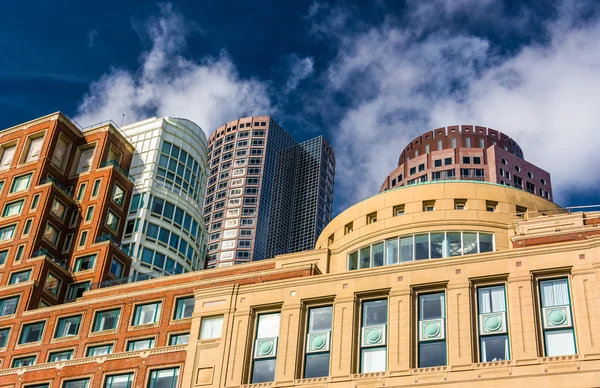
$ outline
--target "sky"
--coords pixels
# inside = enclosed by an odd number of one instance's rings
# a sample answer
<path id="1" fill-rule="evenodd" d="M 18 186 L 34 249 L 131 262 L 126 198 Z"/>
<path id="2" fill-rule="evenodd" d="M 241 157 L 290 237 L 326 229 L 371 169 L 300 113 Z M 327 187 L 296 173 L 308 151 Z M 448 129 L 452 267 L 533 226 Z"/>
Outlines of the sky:
<path id="1" fill-rule="evenodd" d="M 84 126 L 110 119 L 123 125 L 152 116 L 186 117 L 201 126 L 207 135 L 226 122 L 245 116 L 269 114 L 299 141 L 323 134 L 333 146 L 336 156 L 335 214 L 374 194 L 397 162 L 401 149 L 416 136 L 435 128 L 459 124 L 472 124 L 494 128 L 511 136 L 521 145 L 526 159 L 551 173 L 555 201 L 563 206 L 600 205 L 600 2 L 596 0 L 531 1 L 451 0 L 290 1 L 270 0 L 189 1 L 179 2 L 122 1 L 84 2 L 56 0 L 5 3 L 0 33 L 0 128 L 6 128 L 58 110 L 63 110 Z"/>

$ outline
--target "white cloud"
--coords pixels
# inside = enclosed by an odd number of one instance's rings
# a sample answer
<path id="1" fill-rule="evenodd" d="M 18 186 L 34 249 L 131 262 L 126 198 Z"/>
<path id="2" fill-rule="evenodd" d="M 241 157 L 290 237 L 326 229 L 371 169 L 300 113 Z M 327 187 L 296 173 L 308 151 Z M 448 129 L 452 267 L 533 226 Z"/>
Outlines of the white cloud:
<path id="1" fill-rule="evenodd" d="M 246 115 L 263 114 L 273 114 L 275 109 L 270 101 L 268 84 L 255 79 L 245 79 L 241 77 L 228 54 L 224 52 L 217 56 L 206 56 L 200 61 L 189 60 L 182 55 L 187 35 L 190 31 L 182 15 L 175 11 L 168 5 L 160 5 L 160 15 L 147 23 L 145 31 L 152 45 L 149 50 L 140 55 L 140 68 L 132 71 L 121 69 L 113 69 L 91 85 L 89 91 L 84 97 L 78 109 L 77 121 L 85 126 L 108 119 L 120 123 L 122 114 L 125 114 L 125 124 L 146 118 L 152 115 L 182 117 L 192 120 L 202 127 L 207 134 L 226 122 Z"/>
<path id="2" fill-rule="evenodd" d="M 287 81 L 284 90 L 287 93 L 293 91 L 298 85 L 301 81 L 307 78 L 313 74 L 314 70 L 314 61 L 312 57 L 305 57 L 301 58 L 296 54 L 290 54 L 285 60 L 289 72 Z"/>
<path id="3" fill-rule="evenodd" d="M 326 89 L 331 96 L 342 96 L 349 106 L 342 115 L 338 125 L 331 131 L 338 164 L 336 171 L 339 197 L 344 208 L 377 192 L 385 176 L 395 167 L 402 147 L 419 134 L 437 127 L 458 124 L 474 124 L 492 127 L 508 134 L 520 143 L 527 159 L 552 173 L 555 200 L 562 201 L 570 189 L 596 188 L 600 182 L 596 166 L 600 164 L 600 154 L 597 150 L 600 134 L 596 127 L 600 86 L 600 26 L 598 19 L 588 21 L 586 25 L 574 25 L 572 15 L 565 13 L 545 26 L 546 43 L 529 45 L 510 57 L 496 55 L 489 40 L 465 34 L 452 34 L 445 30 L 420 35 L 409 28 L 398 27 L 390 23 L 358 33 L 347 31 L 345 36 L 335 35 L 339 40 L 338 54 L 328 67 Z M 423 14 L 413 15 L 421 19 Z"/>

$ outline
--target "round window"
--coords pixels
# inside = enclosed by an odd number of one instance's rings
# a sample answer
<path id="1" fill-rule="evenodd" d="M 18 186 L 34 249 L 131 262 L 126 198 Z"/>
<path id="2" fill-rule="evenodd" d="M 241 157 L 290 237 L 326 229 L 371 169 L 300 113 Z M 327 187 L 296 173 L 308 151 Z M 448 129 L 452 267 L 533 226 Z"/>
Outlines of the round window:
<path id="1" fill-rule="evenodd" d="M 507 161 L 503 158 L 501 160 L 502 164 L 507 165 Z"/>
<path id="2" fill-rule="evenodd" d="M 533 174 L 531 172 L 527 172 L 527 175 L 530 179 L 533 178 Z"/>
<path id="3" fill-rule="evenodd" d="M 520 172 L 521 170 L 521 168 L 517 165 L 514 166 L 514 167 L 517 172 Z"/>
<path id="4" fill-rule="evenodd" d="M 541 184 L 546 185 L 546 181 L 542 178 L 540 178 L 540 183 L 543 183 Z"/>

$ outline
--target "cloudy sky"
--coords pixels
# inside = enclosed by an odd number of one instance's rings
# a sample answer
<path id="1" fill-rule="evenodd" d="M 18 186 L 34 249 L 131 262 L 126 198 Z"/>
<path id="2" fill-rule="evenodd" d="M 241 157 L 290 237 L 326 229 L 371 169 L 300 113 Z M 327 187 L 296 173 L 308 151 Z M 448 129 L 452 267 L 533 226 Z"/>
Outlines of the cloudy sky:
<path id="1" fill-rule="evenodd" d="M 198 123 L 208 134 L 227 121 L 253 114 L 270 114 L 300 141 L 322 134 L 333 144 L 337 158 L 336 183 L 336 212 L 375 193 L 386 175 L 395 167 L 401 147 L 421 133 L 434 128 L 457 124 L 476 124 L 501 130 L 520 142 L 527 159 L 552 173 L 555 200 L 563 205 L 600 204 L 600 4 L 597 0 L 557 1 L 431 0 L 309 1 L 249 0 L 169 2 L 127 1 L 80 2 L 54 1 L 13 2 L 3 8 L 0 41 L 3 57 L 0 67 L 0 129 L 61 109 L 66 111 L 84 126 L 108 119 L 128 123 L 154 115 L 186 117 Z"/>

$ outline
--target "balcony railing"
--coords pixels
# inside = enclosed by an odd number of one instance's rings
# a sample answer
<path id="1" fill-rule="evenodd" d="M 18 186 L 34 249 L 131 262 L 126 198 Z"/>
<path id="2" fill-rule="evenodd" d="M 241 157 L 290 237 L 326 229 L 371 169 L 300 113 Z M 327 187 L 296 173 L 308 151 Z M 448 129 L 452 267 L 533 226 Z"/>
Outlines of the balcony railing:
<path id="1" fill-rule="evenodd" d="M 65 259 L 59 259 L 52 254 L 51 252 L 44 248 L 41 248 L 34 252 L 33 251 L 32 257 L 46 256 L 48 258 L 53 262 L 62 268 L 68 271 L 67 260 Z"/>
<path id="2" fill-rule="evenodd" d="M 170 276 L 176 274 L 174 271 L 164 271 L 160 272 L 156 271 L 145 273 L 139 273 L 133 276 L 125 277 L 117 279 L 113 279 L 91 284 L 90 289 L 100 289 L 114 286 L 127 284 L 146 280 L 153 279 L 166 276 Z"/>
<path id="3" fill-rule="evenodd" d="M 73 197 L 72 187 L 66 187 L 59 181 L 53 177 L 51 176 L 47 176 L 47 177 L 41 180 L 40 184 L 52 183 L 55 186 L 68 197 L 71 198 Z"/>
<path id="4" fill-rule="evenodd" d="M 121 242 L 117 240 L 112 236 L 108 234 L 102 234 L 96 238 L 96 243 L 100 243 L 102 242 L 109 241 L 116 246 L 123 252 L 128 256 L 130 256 L 130 249 L 126 249 Z"/>
<path id="5" fill-rule="evenodd" d="M 201 211 L 200 207 L 194 199 L 186 193 L 184 192 L 180 189 L 166 182 L 158 180 L 154 181 L 156 187 L 164 188 L 165 189 L 185 198 L 185 200 L 189 202 L 192 206 L 198 209 Z"/>
<path id="6" fill-rule="evenodd" d="M 106 167 L 111 166 L 120 172 L 130 180 L 130 181 L 135 182 L 135 178 L 128 173 L 117 161 L 113 160 L 108 160 L 101 163 L 100 167 Z"/>

